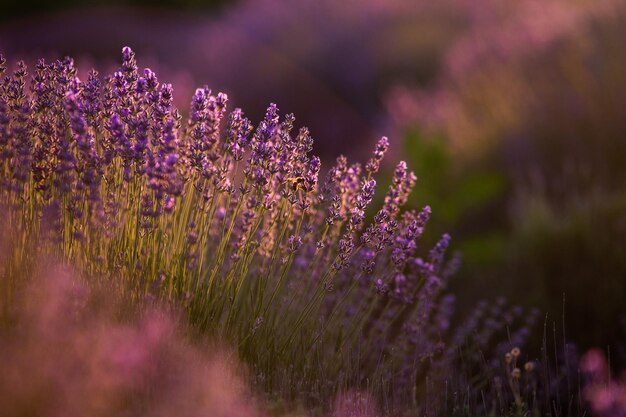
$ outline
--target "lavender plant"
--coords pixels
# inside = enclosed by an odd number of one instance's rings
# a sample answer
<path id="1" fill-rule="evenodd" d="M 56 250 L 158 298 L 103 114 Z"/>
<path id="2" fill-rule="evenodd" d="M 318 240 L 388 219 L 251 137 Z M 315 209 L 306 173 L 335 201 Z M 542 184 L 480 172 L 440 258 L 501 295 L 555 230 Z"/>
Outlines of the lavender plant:
<path id="1" fill-rule="evenodd" d="M 286 398 L 327 403 L 340 392 L 355 389 L 368 391 L 388 411 L 398 404 L 420 404 L 415 387 L 423 377 L 420 365 L 440 354 L 452 311 L 452 298 L 441 298 L 449 270 L 444 257 L 450 238 L 447 234 L 423 257 L 416 246 L 431 213 L 428 206 L 419 211 L 400 211 L 417 179 L 403 161 L 398 164 L 381 208 L 374 212 L 370 206 L 376 190 L 375 176 L 390 143 L 382 137 L 367 164 L 349 163 L 343 156 L 320 178 L 321 160 L 311 154 L 313 141 L 307 128 L 294 129 L 294 115 L 281 116 L 273 103 L 255 127 L 239 108 L 227 112 L 228 97 L 204 87 L 195 92 L 186 118 L 172 107 L 173 86 L 161 83 L 150 69 L 139 72 L 133 51 L 125 47 L 120 70 L 102 80 L 94 70 L 82 81 L 70 57 L 50 64 L 40 60 L 29 79 L 25 63 L 19 61 L 14 72 L 5 76 L 0 87 L 0 193 L 6 219 L 17 243 L 3 272 L 2 307 L 5 313 L 11 310 L 11 300 L 38 256 L 54 256 L 82 269 L 98 283 L 115 283 L 126 298 L 140 304 L 156 299 L 174 302 L 184 307 L 193 330 L 228 341 L 251 368 L 257 386 Z M 0 75 L 8 72 L 2 57 Z"/>

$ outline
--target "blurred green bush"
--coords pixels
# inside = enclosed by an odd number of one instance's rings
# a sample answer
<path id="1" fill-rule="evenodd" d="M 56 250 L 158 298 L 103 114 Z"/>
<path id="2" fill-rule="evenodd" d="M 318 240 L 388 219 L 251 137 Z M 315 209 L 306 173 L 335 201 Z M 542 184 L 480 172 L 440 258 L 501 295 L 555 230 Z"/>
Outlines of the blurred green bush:
<path id="1" fill-rule="evenodd" d="M 416 91 L 413 104 L 417 114 L 407 126 L 406 145 L 413 166 L 428 171 L 428 182 L 417 187 L 428 196 L 445 229 L 452 231 L 465 255 L 466 265 L 456 285 L 474 293 L 489 293 L 496 288 L 523 303 L 542 306 L 555 319 L 560 319 L 565 298 L 566 333 L 581 346 L 625 346 L 624 315 L 626 300 L 626 141 L 626 48 L 626 8 L 622 2 L 549 2 L 537 17 L 538 2 L 524 1 L 510 18 L 476 29 L 448 53 L 446 68 L 434 91 Z M 424 126 L 422 135 L 414 133 L 415 122 Z"/>

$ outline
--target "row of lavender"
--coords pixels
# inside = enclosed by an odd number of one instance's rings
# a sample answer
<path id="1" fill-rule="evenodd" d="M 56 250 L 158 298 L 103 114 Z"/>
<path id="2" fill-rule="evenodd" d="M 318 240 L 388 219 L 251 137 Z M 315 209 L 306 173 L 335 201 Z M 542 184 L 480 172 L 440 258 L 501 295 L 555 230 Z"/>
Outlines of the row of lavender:
<path id="1" fill-rule="evenodd" d="M 30 78 L 22 61 L 3 81 L 0 90 L 1 198 L 16 245 L 9 268 L 5 268 L 3 308 L 21 283 L 19 276 L 39 258 L 53 256 L 78 266 L 98 285 L 113 286 L 139 304 L 156 300 L 173 301 L 184 308 L 194 329 L 230 342 L 252 369 L 256 381 L 266 390 L 288 397 L 327 401 L 342 390 L 355 387 L 372 391 L 382 403 L 421 406 L 419 396 L 447 377 L 458 349 L 479 324 L 462 325 L 456 335 L 449 335 L 453 298 L 442 293 L 456 262 L 443 262 L 450 237 L 445 234 L 432 250 L 418 257 L 417 243 L 430 214 L 430 209 L 400 212 L 416 179 L 404 162 L 398 163 L 381 209 L 370 211 L 376 185 L 374 177 L 389 146 L 386 137 L 379 141 L 370 160 L 363 166 L 340 157 L 320 180 L 321 159 L 309 155 L 313 141 L 306 127 L 294 132 L 294 116 L 279 117 L 277 106 L 271 105 L 256 129 L 238 108 L 227 114 L 227 95 L 197 89 L 186 121 L 172 105 L 172 86 L 160 83 L 149 68 L 139 75 L 133 51 L 124 47 L 121 69 L 102 82 L 94 70 L 81 82 L 70 58 L 50 64 L 40 60 Z M 518 311 L 500 323 L 491 323 L 491 333 L 522 314 Z M 1 58 L 0 75 L 7 71 Z"/>

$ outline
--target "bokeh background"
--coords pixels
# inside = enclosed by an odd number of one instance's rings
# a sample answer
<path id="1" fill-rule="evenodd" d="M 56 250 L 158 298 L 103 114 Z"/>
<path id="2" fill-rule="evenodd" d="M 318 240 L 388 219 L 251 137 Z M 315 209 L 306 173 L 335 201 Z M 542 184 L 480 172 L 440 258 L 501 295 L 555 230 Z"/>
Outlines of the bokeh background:
<path id="1" fill-rule="evenodd" d="M 276 102 L 283 113 L 295 113 L 298 124 L 309 126 L 316 140 L 315 151 L 329 167 L 340 152 L 363 161 L 381 135 L 389 136 L 392 144 L 387 169 L 388 180 L 395 161 L 405 158 L 420 179 L 409 204 L 416 208 L 429 204 L 434 210 L 428 236 L 431 243 L 443 232 L 450 232 L 465 261 L 449 288 L 457 295 L 459 320 L 482 298 L 492 300 L 505 295 L 510 303 L 539 308 L 582 351 L 593 346 L 610 347 L 613 363 L 626 365 L 626 3 L 622 0 L 519 0 L 513 3 L 494 0 L 257 0 L 66 1 L 5 0 L 0 10 L 0 51 L 13 63 L 20 58 L 32 63 L 40 56 L 50 60 L 71 54 L 77 62 L 81 77 L 93 66 L 106 75 L 117 67 L 122 46 L 129 45 L 136 51 L 140 66 L 155 69 L 161 81 L 174 83 L 176 105 L 185 109 L 196 87 L 205 85 L 224 92 L 254 120 L 259 120 L 269 102 Z M 537 328 L 535 338 L 539 347 L 543 329 Z"/>

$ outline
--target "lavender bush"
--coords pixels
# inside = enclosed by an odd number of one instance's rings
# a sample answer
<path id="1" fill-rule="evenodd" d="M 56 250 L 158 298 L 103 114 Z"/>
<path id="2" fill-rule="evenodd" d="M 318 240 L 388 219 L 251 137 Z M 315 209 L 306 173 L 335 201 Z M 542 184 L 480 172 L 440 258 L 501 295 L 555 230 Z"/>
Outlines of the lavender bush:
<path id="1" fill-rule="evenodd" d="M 425 256 L 417 256 L 417 242 L 430 215 L 430 209 L 400 212 L 416 179 L 403 161 L 398 164 L 383 204 L 369 222 L 367 214 L 376 189 L 375 175 L 390 144 L 382 137 L 367 164 L 351 164 L 341 156 L 320 180 L 321 159 L 309 155 L 313 142 L 306 127 L 294 132 L 294 116 L 279 117 L 278 107 L 270 105 L 263 120 L 255 128 L 239 108 L 227 113 L 227 96 L 198 88 L 185 118 L 172 105 L 172 85 L 160 83 L 149 68 L 139 73 L 132 49 L 124 48 L 121 69 L 102 81 L 94 70 L 81 81 L 70 57 L 53 63 L 39 61 L 30 79 L 23 61 L 3 80 L 0 92 L 1 199 L 14 244 L 2 276 L 2 318 L 10 317 L 12 301 L 38 257 L 51 256 L 77 266 L 99 286 L 114 283 L 124 298 L 140 305 L 158 299 L 184 306 L 192 329 L 228 342 L 251 367 L 257 386 L 284 398 L 327 403 L 340 392 L 363 389 L 388 411 L 398 404 L 417 405 L 418 363 L 437 363 L 452 306 L 439 301 L 448 275 L 444 255 L 450 239 L 446 234 Z M 7 72 L 3 58 L 0 73 Z"/>

